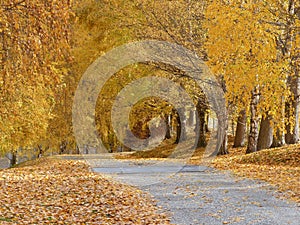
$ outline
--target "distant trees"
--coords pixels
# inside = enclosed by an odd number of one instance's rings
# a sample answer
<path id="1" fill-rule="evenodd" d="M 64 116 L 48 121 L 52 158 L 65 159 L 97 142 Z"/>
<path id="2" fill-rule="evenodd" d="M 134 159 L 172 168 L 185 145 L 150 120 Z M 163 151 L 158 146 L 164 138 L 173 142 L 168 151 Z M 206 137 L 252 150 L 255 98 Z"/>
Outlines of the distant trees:
<path id="1" fill-rule="evenodd" d="M 77 20 L 74 39 L 76 43 L 73 50 L 76 62 L 75 69 L 76 76 L 80 76 L 91 62 L 108 50 L 116 46 L 132 41 L 148 39 L 162 39 L 168 41 L 175 42 L 194 49 L 202 56 L 202 50 L 197 47 L 203 40 L 198 38 L 202 31 L 198 28 L 201 21 L 196 18 L 196 14 L 202 9 L 200 2 L 194 1 L 190 1 L 188 6 L 183 2 L 178 2 L 174 5 L 169 2 L 137 1 L 97 1 L 85 0 L 75 8 L 75 12 L 77 16 Z M 165 77 L 178 83 L 187 90 L 192 97 L 196 105 L 198 101 L 205 107 L 206 101 L 204 95 L 194 81 L 190 80 L 179 70 L 170 66 L 162 64 L 150 64 L 140 64 L 125 68 L 110 79 L 105 87 L 100 94 L 96 112 L 96 120 L 100 135 L 105 143 L 110 142 L 109 140 L 116 142 L 110 119 L 110 110 L 116 96 L 121 89 L 126 85 L 136 79 L 150 75 Z M 132 108 L 134 113 L 140 113 L 132 115 L 135 134 L 138 129 L 136 125 L 145 123 L 153 116 L 161 115 L 163 117 L 172 115 L 172 121 L 178 124 L 176 115 L 170 107 L 160 101 L 154 101 L 154 105 L 140 104 Z M 181 16 L 186 14 L 192 18 L 188 22 Z M 140 132 L 144 133 L 147 126 L 140 125 Z M 173 94 L 167 88 L 166 93 Z M 137 109 L 135 108 L 143 106 L 143 108 Z M 114 142 L 113 146 L 119 144 Z M 163 38 L 158 38 L 161 34 Z M 163 29 L 167 27 L 168 31 Z"/>

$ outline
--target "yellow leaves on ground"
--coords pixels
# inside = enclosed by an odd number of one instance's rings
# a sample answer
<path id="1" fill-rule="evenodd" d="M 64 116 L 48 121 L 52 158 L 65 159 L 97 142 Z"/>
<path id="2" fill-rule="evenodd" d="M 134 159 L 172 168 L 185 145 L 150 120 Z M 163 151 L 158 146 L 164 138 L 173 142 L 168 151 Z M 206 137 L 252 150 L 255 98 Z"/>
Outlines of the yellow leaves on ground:
<path id="1" fill-rule="evenodd" d="M 24 167 L 5 170 L 0 171 L 0 218 L 1 224 L 169 224 L 169 221 L 163 213 L 159 215 L 153 201 L 145 194 L 135 188 L 117 183 L 109 179 L 93 173 L 89 172 L 89 168 L 83 161 L 64 161 L 49 159 L 43 159 L 34 165 L 28 165 Z"/>

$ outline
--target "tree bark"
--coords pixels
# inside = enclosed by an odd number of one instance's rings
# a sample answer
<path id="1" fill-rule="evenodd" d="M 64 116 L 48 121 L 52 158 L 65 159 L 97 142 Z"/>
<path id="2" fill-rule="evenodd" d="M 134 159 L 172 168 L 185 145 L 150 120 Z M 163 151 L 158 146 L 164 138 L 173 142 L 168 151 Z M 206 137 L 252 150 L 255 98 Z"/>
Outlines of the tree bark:
<path id="1" fill-rule="evenodd" d="M 285 136 L 283 132 L 280 131 L 280 129 L 276 129 L 276 133 L 273 136 L 273 141 L 271 146 L 272 148 L 284 146 L 285 144 L 285 139 L 284 135 Z"/>
<path id="2" fill-rule="evenodd" d="M 42 157 L 44 153 L 43 146 L 39 144 L 37 145 L 38 153 L 37 157 L 40 158 Z"/>
<path id="3" fill-rule="evenodd" d="M 187 133 L 186 128 L 187 124 L 185 123 L 187 122 L 186 119 L 185 110 L 184 108 L 180 108 L 177 116 L 177 125 L 176 129 L 177 133 L 176 135 L 176 139 L 175 143 L 178 144 L 180 140 L 181 141 L 186 141 L 187 137 Z M 179 117 L 181 116 L 182 118 Z"/>
<path id="4" fill-rule="evenodd" d="M 205 132 L 210 132 L 208 125 L 209 121 L 209 115 L 207 112 L 206 116 L 205 127 Z"/>
<path id="5" fill-rule="evenodd" d="M 273 128 L 271 125 L 271 118 L 268 116 L 266 116 L 261 119 L 259 135 L 258 137 L 257 150 L 266 149 L 270 148 L 272 144 L 273 140 Z"/>
<path id="6" fill-rule="evenodd" d="M 257 150 L 258 131 L 258 122 L 257 107 L 259 100 L 259 94 L 255 87 L 255 90 L 252 91 L 252 93 L 250 107 L 250 111 L 251 115 L 250 120 L 250 128 L 247 147 L 246 154 L 256 152 Z"/>
<path id="7" fill-rule="evenodd" d="M 180 118 L 178 113 L 176 116 L 177 125 L 176 123 L 176 137 L 175 144 L 178 144 L 180 140 L 181 132 L 181 123 Z"/>
<path id="8" fill-rule="evenodd" d="M 228 130 L 226 129 L 223 140 L 220 150 L 219 149 L 218 155 L 224 155 L 229 154 L 228 147 Z"/>
<path id="9" fill-rule="evenodd" d="M 246 126 L 246 112 L 245 110 L 241 110 L 239 114 L 239 115 L 236 128 L 234 143 L 233 147 L 243 147 L 245 144 Z"/>
<path id="10" fill-rule="evenodd" d="M 207 143 L 205 135 L 206 133 L 206 125 L 205 118 L 206 112 L 205 114 L 205 109 L 202 108 L 204 107 L 197 107 L 198 118 L 197 122 L 196 129 L 198 129 L 198 133 L 199 137 L 198 138 L 197 147 L 206 147 Z"/>
<path id="11" fill-rule="evenodd" d="M 80 150 L 78 145 L 76 143 L 75 145 L 75 149 L 76 153 L 74 154 L 80 154 Z"/>
<path id="12" fill-rule="evenodd" d="M 225 121 L 221 121 L 224 126 L 224 135 L 223 140 L 217 140 L 221 142 L 223 142 L 222 143 L 219 150 L 218 148 L 218 155 L 224 155 L 229 154 L 228 147 L 228 116 L 227 109 L 225 109 L 225 111 L 223 115 L 223 118 L 219 116 L 218 119 L 218 130 L 220 129 L 220 119 L 224 120 Z M 225 81 L 223 76 L 221 77 L 220 78 L 220 83 L 222 88 L 225 94 L 227 92 L 226 85 Z"/>
<path id="13" fill-rule="evenodd" d="M 17 163 L 17 152 L 16 151 L 12 151 L 11 154 L 11 158 L 9 159 L 10 161 L 10 167 L 12 167 L 16 165 Z"/>
<path id="14" fill-rule="evenodd" d="M 292 97 L 286 105 L 287 114 L 288 118 L 287 119 L 288 121 L 286 125 L 286 130 L 287 132 L 285 136 L 285 142 L 288 144 L 294 144 L 298 142 L 299 142 L 299 118 L 300 104 L 299 106 L 300 100 L 300 77 L 298 77 L 298 73 L 297 71 L 294 77 L 289 77 L 288 79 L 288 83 L 290 87 L 293 96 Z M 291 110 L 293 114 L 291 116 L 290 111 L 290 107 L 292 107 L 292 110 Z"/>
<path id="15" fill-rule="evenodd" d="M 166 128 L 166 132 L 165 139 L 171 139 L 171 123 L 172 119 L 171 116 L 173 115 L 169 114 L 171 115 L 166 115 L 165 118 Z"/>
<path id="16" fill-rule="evenodd" d="M 225 112 L 226 114 L 224 120 L 225 118 L 225 124 L 224 135 L 221 146 L 218 152 L 218 155 L 224 155 L 229 154 L 228 147 L 228 116 L 227 112 Z M 218 122 L 218 126 L 220 126 L 219 124 Z"/>
<path id="17" fill-rule="evenodd" d="M 61 143 L 59 147 L 59 154 L 65 154 L 67 149 L 67 143 L 68 145 L 67 141 L 63 140 L 62 142 L 61 140 Z"/>

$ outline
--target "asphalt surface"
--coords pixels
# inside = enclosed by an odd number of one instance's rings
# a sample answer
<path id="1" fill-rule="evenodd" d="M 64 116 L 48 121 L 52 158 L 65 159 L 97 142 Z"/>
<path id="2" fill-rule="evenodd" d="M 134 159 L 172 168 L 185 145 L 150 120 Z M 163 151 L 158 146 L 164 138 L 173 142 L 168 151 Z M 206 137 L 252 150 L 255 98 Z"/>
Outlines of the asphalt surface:
<path id="1" fill-rule="evenodd" d="M 235 224 L 284 225 L 289 224 L 296 225 L 300 225 L 300 208 L 298 204 L 275 198 L 276 190 L 266 183 L 237 177 L 228 172 L 224 172 L 203 166 L 183 166 L 180 162 L 170 161 L 159 161 L 149 160 L 137 161 L 133 160 L 119 161 L 111 159 L 91 159 L 86 159 L 92 166 L 94 171 L 108 175 L 121 182 L 136 186 L 140 189 L 151 193 L 163 210 L 168 212 L 172 218 L 171 222 L 175 224 L 181 224 L 185 225 L 192 224 L 219 225 L 217 224 Z"/>

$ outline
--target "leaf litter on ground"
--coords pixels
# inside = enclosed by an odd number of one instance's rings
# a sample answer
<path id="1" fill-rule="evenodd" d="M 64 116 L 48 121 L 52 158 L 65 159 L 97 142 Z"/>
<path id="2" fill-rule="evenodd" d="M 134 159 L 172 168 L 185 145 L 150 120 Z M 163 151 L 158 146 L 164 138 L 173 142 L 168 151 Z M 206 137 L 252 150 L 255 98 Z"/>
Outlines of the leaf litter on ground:
<path id="1" fill-rule="evenodd" d="M 147 194 L 133 187 L 115 182 L 111 178 L 91 172 L 89 166 L 83 161 L 62 160 L 45 158 L 28 164 L 25 163 L 22 167 L 3 170 L 0 171 L 0 224 L 170 224 L 168 216 L 157 206 L 155 201 Z"/>

